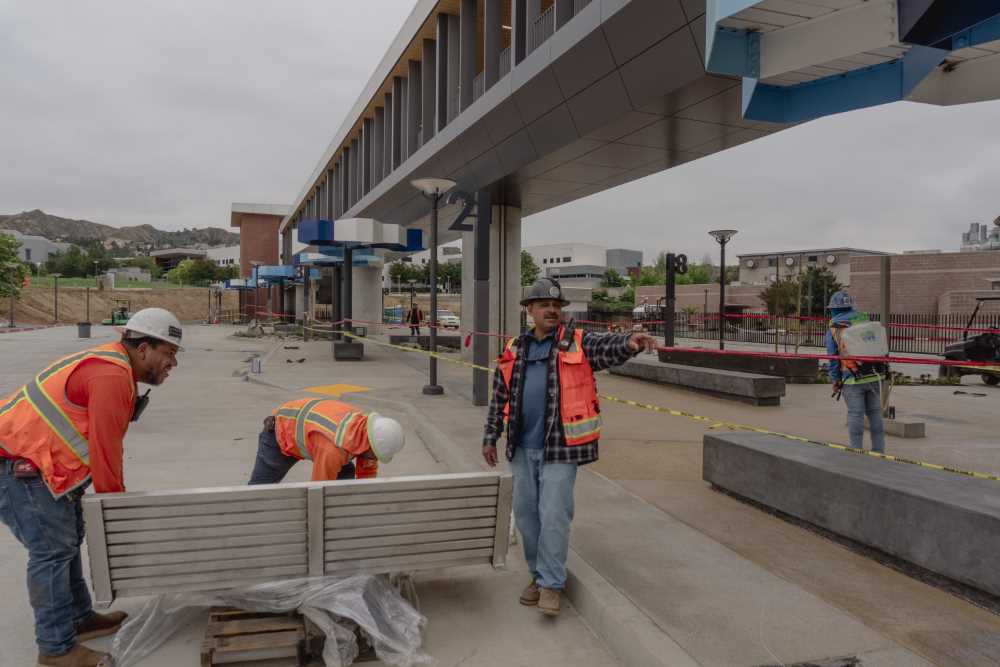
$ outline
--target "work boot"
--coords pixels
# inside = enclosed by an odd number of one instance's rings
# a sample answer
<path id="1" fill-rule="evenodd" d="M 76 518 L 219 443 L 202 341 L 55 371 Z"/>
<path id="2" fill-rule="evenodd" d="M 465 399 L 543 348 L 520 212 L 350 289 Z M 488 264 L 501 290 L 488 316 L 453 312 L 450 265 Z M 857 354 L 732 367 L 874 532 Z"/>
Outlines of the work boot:
<path id="1" fill-rule="evenodd" d="M 544 588 L 539 589 L 540 595 L 537 604 L 538 609 L 544 614 L 550 616 L 558 616 L 560 611 L 560 598 L 561 592 L 557 590 Z"/>
<path id="2" fill-rule="evenodd" d="M 529 606 L 534 606 L 538 603 L 540 595 L 540 589 L 533 579 L 526 588 L 522 592 L 520 595 L 519 601 L 522 605 Z"/>
<path id="3" fill-rule="evenodd" d="M 81 644 L 76 644 L 70 652 L 57 656 L 38 654 L 38 667 L 111 667 L 112 663 L 110 654 L 93 650 Z"/>
<path id="4" fill-rule="evenodd" d="M 101 614 L 95 611 L 83 621 L 75 626 L 78 641 L 84 641 L 116 633 L 120 628 L 123 622 L 128 617 L 125 612 L 116 611 L 105 614 Z"/>

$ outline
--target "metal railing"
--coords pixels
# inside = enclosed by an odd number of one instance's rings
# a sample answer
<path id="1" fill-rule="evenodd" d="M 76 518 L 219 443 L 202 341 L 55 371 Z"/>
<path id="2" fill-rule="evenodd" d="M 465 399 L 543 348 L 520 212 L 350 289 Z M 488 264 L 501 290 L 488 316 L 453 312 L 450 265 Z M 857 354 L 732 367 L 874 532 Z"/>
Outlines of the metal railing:
<path id="1" fill-rule="evenodd" d="M 796 344 L 802 347 L 825 348 L 829 321 L 826 317 L 773 316 L 759 311 L 726 315 L 725 334 L 726 341 L 778 345 L 782 351 L 795 348 Z M 969 314 L 928 314 L 892 313 L 888 330 L 890 352 L 898 353 L 942 355 L 947 345 L 962 340 L 963 331 L 969 319 Z M 634 318 L 628 314 L 613 314 L 591 311 L 578 323 L 587 330 L 602 331 L 621 329 L 627 331 L 638 324 L 655 336 L 663 336 L 663 319 L 658 313 L 642 318 Z M 699 313 L 677 312 L 675 316 L 675 338 L 718 340 L 719 313 Z M 1000 313 L 981 313 L 975 319 L 968 334 L 970 338 L 983 330 L 1000 330 Z M 868 316 L 875 321 L 880 321 L 879 313 L 872 313 Z"/>
<path id="2" fill-rule="evenodd" d="M 485 82 L 484 71 L 482 71 L 473 79 L 473 100 L 478 100 L 485 93 Z"/>
<path id="3" fill-rule="evenodd" d="M 508 74 L 509 74 L 512 68 L 512 51 L 510 47 L 507 47 L 500 52 L 499 59 L 499 79 L 501 79 Z"/>
<path id="4" fill-rule="evenodd" d="M 591 0 L 574 0 L 574 16 L 582 11 L 586 7 L 590 4 Z"/>
<path id="5" fill-rule="evenodd" d="M 534 21 L 530 27 L 528 37 L 528 53 L 531 53 L 554 34 L 555 28 L 555 5 L 553 4 L 547 9 Z"/>

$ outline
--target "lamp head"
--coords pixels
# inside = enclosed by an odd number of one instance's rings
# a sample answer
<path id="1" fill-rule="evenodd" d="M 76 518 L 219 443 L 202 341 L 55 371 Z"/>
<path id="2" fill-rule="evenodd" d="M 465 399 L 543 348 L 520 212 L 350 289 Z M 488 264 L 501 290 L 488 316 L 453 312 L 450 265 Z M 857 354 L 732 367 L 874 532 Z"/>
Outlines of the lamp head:
<path id="1" fill-rule="evenodd" d="M 721 244 L 727 243 L 737 232 L 737 230 L 722 229 L 724 230 L 713 230 L 708 233 L 715 238 L 715 240 Z"/>
<path id="2" fill-rule="evenodd" d="M 455 181 L 448 179 L 430 177 L 432 178 L 423 178 L 411 180 L 411 184 L 423 194 L 428 197 L 439 197 L 457 185 Z"/>

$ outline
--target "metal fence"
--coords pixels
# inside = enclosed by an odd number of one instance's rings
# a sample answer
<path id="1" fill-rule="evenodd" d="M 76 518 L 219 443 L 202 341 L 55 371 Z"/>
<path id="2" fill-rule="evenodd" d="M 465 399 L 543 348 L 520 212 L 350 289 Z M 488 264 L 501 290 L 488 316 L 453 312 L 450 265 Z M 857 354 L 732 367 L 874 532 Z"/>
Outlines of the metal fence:
<path id="1" fill-rule="evenodd" d="M 774 316 L 759 311 L 726 315 L 725 336 L 726 341 L 775 345 L 783 350 L 794 346 L 824 348 L 828 319 L 816 317 Z M 895 313 L 891 315 L 888 330 L 890 352 L 898 353 L 931 354 L 942 355 L 947 344 L 961 340 L 971 314 L 954 314 L 944 315 Z M 654 335 L 664 336 L 663 318 L 657 315 L 634 319 L 628 314 L 618 315 L 589 311 L 585 320 L 576 320 L 580 326 L 589 331 L 630 330 L 637 324 Z M 675 318 L 675 338 L 719 340 L 719 318 L 717 312 L 708 314 L 677 312 Z M 970 337 L 984 331 L 1000 330 L 1000 313 L 980 313 L 971 325 Z M 879 313 L 870 313 L 869 318 L 880 321 Z"/>
<path id="2" fill-rule="evenodd" d="M 500 52 L 499 59 L 499 79 L 501 79 L 511 72 L 512 66 L 512 51 L 510 47 L 507 47 Z"/>

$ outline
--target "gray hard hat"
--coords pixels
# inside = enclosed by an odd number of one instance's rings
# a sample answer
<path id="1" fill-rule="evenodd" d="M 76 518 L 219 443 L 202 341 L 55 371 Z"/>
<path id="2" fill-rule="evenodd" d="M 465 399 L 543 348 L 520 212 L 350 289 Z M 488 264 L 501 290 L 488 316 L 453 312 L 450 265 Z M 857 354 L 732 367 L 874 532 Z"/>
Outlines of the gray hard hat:
<path id="1" fill-rule="evenodd" d="M 564 298 L 561 286 L 557 280 L 548 277 L 544 277 L 535 281 L 533 285 L 525 290 L 520 305 L 525 306 L 532 302 L 542 300 L 558 300 L 561 306 L 565 306 L 570 303 Z"/>

